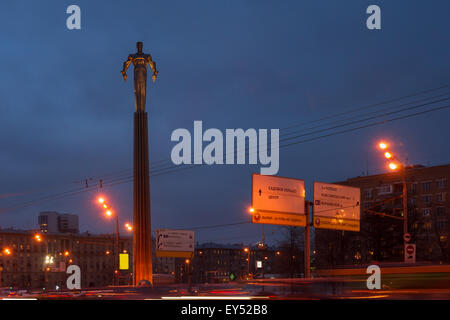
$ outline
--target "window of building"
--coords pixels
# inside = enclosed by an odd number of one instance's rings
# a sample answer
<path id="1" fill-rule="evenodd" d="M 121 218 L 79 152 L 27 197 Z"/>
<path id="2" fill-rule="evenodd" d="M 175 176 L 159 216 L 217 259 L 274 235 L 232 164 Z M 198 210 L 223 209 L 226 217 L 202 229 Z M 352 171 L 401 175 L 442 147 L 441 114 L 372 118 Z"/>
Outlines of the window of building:
<path id="1" fill-rule="evenodd" d="M 392 193 L 392 185 L 383 185 L 385 186 L 378 187 L 377 190 L 377 194 L 379 195 L 388 194 Z"/>
<path id="2" fill-rule="evenodd" d="M 372 199 L 372 189 L 365 189 L 363 195 L 364 193 L 364 199 Z"/>
<path id="3" fill-rule="evenodd" d="M 437 222 L 437 225 L 438 229 L 442 230 L 447 229 L 448 223 L 447 221 L 441 221 Z"/>
<path id="4" fill-rule="evenodd" d="M 446 194 L 444 193 L 438 193 L 437 196 L 437 201 L 440 202 L 445 202 L 446 198 Z"/>
<path id="5" fill-rule="evenodd" d="M 417 191 L 417 183 L 411 183 L 407 185 L 407 189 L 412 193 L 416 193 Z"/>
<path id="6" fill-rule="evenodd" d="M 430 216 L 431 214 L 431 208 L 424 208 L 423 211 L 423 216 L 426 217 Z"/>
<path id="7" fill-rule="evenodd" d="M 423 197 L 424 203 L 426 206 L 430 206 L 432 201 L 432 199 L 431 195 L 424 195 Z"/>
<path id="8" fill-rule="evenodd" d="M 370 201 L 366 202 L 364 202 L 364 208 L 367 209 L 373 206 L 373 203 Z"/>
<path id="9" fill-rule="evenodd" d="M 437 207 L 436 210 L 436 215 L 440 217 L 445 216 L 445 207 Z"/>
<path id="10" fill-rule="evenodd" d="M 445 188 L 446 180 L 447 179 L 443 178 L 436 181 L 437 185 L 438 186 L 436 187 L 440 189 Z"/>
<path id="11" fill-rule="evenodd" d="M 431 187 L 431 182 L 423 182 L 422 185 L 422 191 L 425 192 L 426 192 L 430 191 Z"/>
<path id="12" fill-rule="evenodd" d="M 393 186 L 393 192 L 395 193 L 399 193 L 403 191 L 403 183 L 395 183 Z"/>
<path id="13" fill-rule="evenodd" d="M 417 203 L 416 199 L 415 197 L 412 197 L 408 198 L 409 205 L 413 207 L 415 207 Z"/>

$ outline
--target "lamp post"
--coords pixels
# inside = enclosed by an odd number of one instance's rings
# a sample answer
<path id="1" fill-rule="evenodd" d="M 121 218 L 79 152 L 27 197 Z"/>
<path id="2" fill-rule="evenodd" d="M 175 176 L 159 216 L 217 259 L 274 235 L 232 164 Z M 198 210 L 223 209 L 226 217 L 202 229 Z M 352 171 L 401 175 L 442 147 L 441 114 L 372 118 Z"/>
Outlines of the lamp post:
<path id="1" fill-rule="evenodd" d="M 391 171 L 395 171 L 400 170 L 402 171 L 402 195 L 403 217 L 403 236 L 404 246 L 408 242 L 405 240 L 405 236 L 408 232 L 408 225 L 407 221 L 408 217 L 407 196 L 406 170 L 405 165 L 390 151 L 386 142 L 379 142 L 379 148 L 384 152 L 384 156 L 389 162 L 388 166 Z"/>
<path id="2" fill-rule="evenodd" d="M 119 220 L 118 215 L 117 213 L 113 213 L 110 206 L 106 203 L 106 201 L 103 197 L 99 197 L 98 201 L 106 211 L 105 214 L 106 216 L 110 217 L 114 215 L 115 217 L 116 224 L 115 241 L 115 258 L 114 269 L 115 267 L 114 274 L 114 280 L 113 278 L 114 285 L 118 284 L 119 270 L 119 236 L 120 238 L 119 229 Z"/>
<path id="3" fill-rule="evenodd" d="M 248 253 L 247 254 L 247 278 L 249 277 L 250 273 L 250 249 L 248 248 L 244 248 L 244 252 Z"/>

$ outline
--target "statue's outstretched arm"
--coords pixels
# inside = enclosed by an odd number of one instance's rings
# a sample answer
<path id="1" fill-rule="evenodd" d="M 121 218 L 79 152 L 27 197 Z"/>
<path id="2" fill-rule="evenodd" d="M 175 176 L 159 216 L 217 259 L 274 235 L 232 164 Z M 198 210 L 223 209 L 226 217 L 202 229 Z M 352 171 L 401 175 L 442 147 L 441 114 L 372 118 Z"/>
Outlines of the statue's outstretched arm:
<path id="1" fill-rule="evenodd" d="M 148 63 L 152 70 L 153 70 L 153 74 L 152 77 L 154 83 L 156 80 L 156 78 L 158 74 L 158 72 L 156 68 L 156 64 L 152 59 L 150 54 L 148 57 Z"/>
<path id="2" fill-rule="evenodd" d="M 127 70 L 131 63 L 133 58 L 132 57 L 131 55 L 130 55 L 127 60 L 123 63 L 123 68 L 121 72 L 121 73 L 123 76 L 125 82 L 127 78 L 127 73 L 126 75 Z"/>

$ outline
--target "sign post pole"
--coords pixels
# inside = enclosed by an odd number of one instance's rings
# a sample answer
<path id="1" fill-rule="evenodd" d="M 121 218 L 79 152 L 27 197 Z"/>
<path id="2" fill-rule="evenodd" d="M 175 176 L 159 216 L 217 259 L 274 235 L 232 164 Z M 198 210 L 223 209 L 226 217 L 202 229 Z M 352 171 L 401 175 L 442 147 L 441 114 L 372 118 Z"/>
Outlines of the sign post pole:
<path id="1" fill-rule="evenodd" d="M 304 235 L 304 269 L 305 267 L 304 273 L 304 277 L 307 279 L 311 278 L 310 277 L 310 203 L 309 201 L 305 201 L 305 207 L 306 223 Z"/>

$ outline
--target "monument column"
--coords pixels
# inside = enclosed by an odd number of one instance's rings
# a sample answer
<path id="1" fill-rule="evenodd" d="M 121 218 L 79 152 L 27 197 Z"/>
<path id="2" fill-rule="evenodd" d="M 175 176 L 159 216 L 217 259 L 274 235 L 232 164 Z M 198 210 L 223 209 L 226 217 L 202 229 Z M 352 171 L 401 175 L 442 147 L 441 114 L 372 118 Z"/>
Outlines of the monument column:
<path id="1" fill-rule="evenodd" d="M 148 132 L 148 119 L 147 112 L 139 111 L 134 112 L 134 155 L 133 174 L 134 178 L 133 191 L 133 270 L 133 284 L 137 285 L 140 280 L 147 280 L 153 283 L 152 278 L 152 254 L 151 231 L 150 199 L 149 176 Z"/>
<path id="2" fill-rule="evenodd" d="M 129 55 L 128 59 L 124 63 L 122 72 L 125 82 L 127 78 L 126 71 L 132 62 L 134 66 L 134 87 L 136 110 L 134 114 L 134 133 L 133 156 L 133 285 L 143 284 L 147 281 L 153 284 L 152 263 L 152 250 L 151 227 L 149 173 L 148 127 L 148 117 L 145 108 L 146 93 L 147 65 L 149 65 L 153 71 L 153 81 L 155 81 L 158 73 L 156 66 L 150 55 L 142 52 L 143 42 L 137 42 L 137 53 Z"/>

